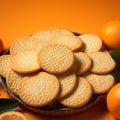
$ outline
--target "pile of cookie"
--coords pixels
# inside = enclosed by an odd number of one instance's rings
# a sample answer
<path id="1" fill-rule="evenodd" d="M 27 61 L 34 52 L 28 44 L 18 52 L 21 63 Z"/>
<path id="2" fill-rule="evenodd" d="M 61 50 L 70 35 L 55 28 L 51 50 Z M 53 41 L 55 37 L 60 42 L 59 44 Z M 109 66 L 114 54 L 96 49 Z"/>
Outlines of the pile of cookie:
<path id="1" fill-rule="evenodd" d="M 88 103 L 91 99 L 93 94 L 101 94 L 105 93 L 114 85 L 115 79 L 110 73 L 116 66 L 116 64 L 111 57 L 108 51 L 104 49 L 102 41 L 97 35 L 93 34 L 85 34 L 77 36 L 70 31 L 65 29 L 57 29 L 53 30 L 45 30 L 34 33 L 31 35 L 19 38 L 11 45 L 10 50 L 10 54 L 0 56 L 0 75 L 6 78 L 6 83 L 9 89 L 15 94 L 20 97 L 21 100 L 26 104 L 33 107 L 39 107 L 46 106 L 52 103 L 57 100 L 63 105 L 67 107 L 76 108 L 82 107 Z"/>

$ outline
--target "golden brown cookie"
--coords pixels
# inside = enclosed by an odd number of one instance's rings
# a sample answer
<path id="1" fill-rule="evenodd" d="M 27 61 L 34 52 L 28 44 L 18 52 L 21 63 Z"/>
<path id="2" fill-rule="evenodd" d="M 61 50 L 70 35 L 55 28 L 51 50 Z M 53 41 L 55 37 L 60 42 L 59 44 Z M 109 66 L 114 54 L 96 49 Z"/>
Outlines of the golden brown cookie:
<path id="1" fill-rule="evenodd" d="M 99 36 L 98 36 L 94 34 L 84 34 L 79 36 L 83 43 L 83 46 L 82 51 L 86 53 L 93 53 L 99 51 L 100 51 L 100 50 L 102 47 L 102 41 Z"/>
<path id="2" fill-rule="evenodd" d="M 52 40 L 51 44 L 62 44 L 67 46 L 73 51 L 79 50 L 82 46 L 82 42 L 79 37 L 76 36 L 72 34 L 63 34 L 58 36 L 57 36 Z"/>
<path id="3" fill-rule="evenodd" d="M 62 28 L 60 28 L 52 30 L 52 32 L 55 36 L 64 35 L 72 35 L 74 34 L 70 31 L 66 29 Z"/>
<path id="4" fill-rule="evenodd" d="M 92 65 L 92 61 L 90 57 L 85 53 L 81 52 L 76 52 L 78 53 L 74 53 L 75 58 L 75 62 L 72 68 L 72 70 L 77 74 L 75 75 L 80 75 L 85 73 L 89 70 L 91 69 Z"/>
<path id="5" fill-rule="evenodd" d="M 20 52 L 29 51 L 34 50 L 39 51 L 42 47 L 40 44 L 40 42 L 38 40 L 34 39 L 30 36 L 27 36 L 23 37 L 16 39 L 12 45 L 11 44 L 10 50 L 10 54 L 13 54 L 11 55 L 19 53 Z"/>
<path id="6" fill-rule="evenodd" d="M 1 56 L 0 57 L 0 75 L 6 78 L 6 76 L 7 72 L 11 70 L 10 63 L 10 55 L 3 55 Z"/>
<path id="7" fill-rule="evenodd" d="M 19 81 L 25 76 L 21 74 L 19 74 L 17 73 L 12 70 L 11 70 L 7 73 L 6 78 L 6 82 L 7 86 L 11 91 L 17 95 L 18 95 L 18 87 Z"/>
<path id="8" fill-rule="evenodd" d="M 14 55 L 11 55 L 10 58 L 10 65 L 13 70 L 19 73 L 30 73 L 35 72 L 41 69 L 40 65 L 39 65 L 37 57 L 38 53 L 35 51 L 23 51 L 25 52 L 20 52 Z"/>
<path id="9" fill-rule="evenodd" d="M 38 59 L 39 63 L 41 67 L 41 68 L 50 73 L 57 74 L 63 73 L 69 70 L 72 66 L 74 62 L 74 58 L 72 50 L 70 50 L 67 46 L 61 45 L 57 45 L 58 44 L 54 45 L 50 45 L 45 47 L 39 52 Z"/>
<path id="10" fill-rule="evenodd" d="M 110 52 L 99 52 L 101 51 L 94 53 L 93 54 L 89 54 L 92 59 L 93 63 L 91 70 L 92 73 L 101 74 L 106 74 L 112 71 L 112 69 L 113 71 L 116 65 L 115 61 L 113 60 L 109 53 Z"/>
<path id="11" fill-rule="evenodd" d="M 50 44 L 52 39 L 56 36 L 52 31 L 48 30 L 43 30 L 32 34 L 32 38 L 38 40 L 39 41 L 41 46 L 44 47 Z"/>
<path id="12" fill-rule="evenodd" d="M 102 94 L 107 92 L 111 89 L 109 88 L 112 88 L 113 84 L 114 86 L 115 81 L 114 77 L 110 74 L 103 75 L 99 75 L 91 73 L 87 73 L 89 74 L 84 75 L 84 79 L 85 77 L 91 85 L 93 89 L 93 93 L 96 94 Z"/>
<path id="13" fill-rule="evenodd" d="M 83 106 L 89 102 L 92 96 L 92 88 L 88 81 L 84 78 L 80 77 L 78 77 L 78 84 L 74 92 L 70 95 L 60 100 L 60 103 L 64 105 L 65 106 L 73 108 L 78 108 Z"/>
<path id="14" fill-rule="evenodd" d="M 63 74 L 58 75 L 56 76 L 58 79 L 60 83 L 61 89 L 58 99 L 62 98 L 70 94 L 75 88 L 77 84 L 77 78 L 75 74 L 76 73 L 74 73 L 70 71 L 68 72 L 67 72 Z"/>
<path id="15" fill-rule="evenodd" d="M 46 73 L 47 72 L 40 72 L 40 73 L 29 76 L 24 77 L 20 82 L 19 87 L 19 95 L 22 100 L 22 101 L 31 106 L 35 107 L 39 107 L 44 106 L 49 104 L 54 100 L 55 100 L 58 95 L 60 90 L 60 86 L 59 81 L 54 75 Z"/>

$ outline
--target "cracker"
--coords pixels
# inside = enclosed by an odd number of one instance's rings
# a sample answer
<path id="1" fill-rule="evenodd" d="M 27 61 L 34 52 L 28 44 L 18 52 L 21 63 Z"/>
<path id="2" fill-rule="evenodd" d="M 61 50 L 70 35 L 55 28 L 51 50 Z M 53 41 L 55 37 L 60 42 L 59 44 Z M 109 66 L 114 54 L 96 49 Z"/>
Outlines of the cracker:
<path id="1" fill-rule="evenodd" d="M 89 54 L 92 59 L 93 63 L 93 65 L 91 69 L 92 74 L 93 73 L 100 74 L 106 74 L 112 71 L 112 69 L 113 71 L 116 65 L 115 61 L 114 61 L 110 55 L 110 53 L 105 51 L 106 52 L 99 52 L 101 51 L 94 53 L 93 54 Z"/>
<path id="2" fill-rule="evenodd" d="M 57 75 L 57 77 L 60 83 L 61 89 L 58 99 L 62 98 L 68 95 L 75 89 L 77 82 L 77 78 L 75 74 L 76 73 L 74 73 L 70 71 L 68 72 L 67 72 L 63 74 Z"/>
<path id="3" fill-rule="evenodd" d="M 24 73 L 22 74 L 26 73 L 30 73 L 35 72 L 41 69 L 40 65 L 39 64 L 37 58 L 37 54 L 39 54 L 35 51 L 25 51 L 23 52 L 19 52 L 18 54 L 12 55 L 11 54 L 10 61 L 10 65 L 13 70 L 19 73 Z"/>
<path id="4" fill-rule="evenodd" d="M 98 36 L 94 34 L 84 34 L 79 36 L 82 41 L 84 45 L 83 46 L 82 51 L 86 53 L 93 53 L 101 50 L 102 46 L 102 41 L 99 36 Z"/>
<path id="5" fill-rule="evenodd" d="M 3 55 L 1 56 L 0 57 L 0 75 L 6 78 L 6 76 L 7 72 L 11 70 L 10 63 L 10 55 Z"/>
<path id="6" fill-rule="evenodd" d="M 17 95 L 18 95 L 18 87 L 19 81 L 25 76 L 21 74 L 19 74 L 17 73 L 12 70 L 11 70 L 7 73 L 6 78 L 6 82 L 7 86 L 11 91 Z"/>
<path id="7" fill-rule="evenodd" d="M 72 66 L 74 62 L 74 58 L 72 50 L 70 50 L 67 46 L 61 45 L 50 45 L 45 47 L 39 52 L 38 57 L 39 63 L 41 66 L 41 68 L 50 73 L 57 74 L 63 73 L 69 70 Z"/>
<path id="8" fill-rule="evenodd" d="M 90 57 L 85 53 L 81 52 L 76 52 L 78 53 L 74 53 L 75 58 L 75 62 L 72 68 L 72 70 L 77 74 L 75 75 L 80 75 L 85 73 L 91 69 L 92 65 L 92 61 Z"/>
<path id="9" fill-rule="evenodd" d="M 42 49 L 42 46 L 41 46 L 39 41 L 35 39 L 30 36 L 27 36 L 23 37 L 16 39 L 12 45 L 11 44 L 10 50 L 10 54 L 12 54 L 13 55 L 18 53 L 21 52 L 33 50 L 40 51 L 38 50 Z"/>
<path id="10" fill-rule="evenodd" d="M 60 86 L 59 81 L 54 75 L 46 73 L 47 72 L 40 72 L 40 73 L 33 75 L 24 77 L 20 82 L 19 87 L 19 95 L 22 100 L 22 101 L 31 106 L 35 107 L 39 107 L 47 105 L 51 103 L 56 99 L 58 95 L 60 90 Z"/>
<path id="11" fill-rule="evenodd" d="M 64 105 L 65 106 L 73 108 L 78 108 L 83 106 L 89 102 L 92 96 L 92 88 L 88 81 L 84 78 L 80 77 L 78 77 L 78 85 L 74 92 L 70 95 L 60 100 L 60 103 Z"/>
<path id="12" fill-rule="evenodd" d="M 82 42 L 79 37 L 76 36 L 72 34 L 63 34 L 58 36 L 57 36 L 53 39 L 51 43 L 54 44 L 62 44 L 68 46 L 71 50 L 75 51 L 80 49 L 82 46 Z"/>
<path id="13" fill-rule="evenodd" d="M 110 74 L 103 75 L 99 75 L 91 73 L 87 73 L 89 74 L 84 75 L 84 79 L 85 77 L 91 85 L 93 89 L 93 93 L 96 94 L 102 94 L 107 92 L 111 89 L 115 82 L 115 81 L 114 77 Z"/>

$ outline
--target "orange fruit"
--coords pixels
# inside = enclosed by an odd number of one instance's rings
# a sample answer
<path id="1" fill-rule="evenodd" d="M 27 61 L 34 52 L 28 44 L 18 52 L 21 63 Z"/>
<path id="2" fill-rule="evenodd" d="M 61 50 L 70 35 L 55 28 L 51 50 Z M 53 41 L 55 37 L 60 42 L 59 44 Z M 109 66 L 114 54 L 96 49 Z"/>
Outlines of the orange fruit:
<path id="1" fill-rule="evenodd" d="M 115 118 L 120 119 L 120 83 L 116 83 L 118 84 L 114 85 L 108 93 L 107 96 L 107 107 L 108 109 L 112 114 Z"/>
<path id="2" fill-rule="evenodd" d="M 27 120 L 25 116 L 21 113 L 16 111 L 8 111 L 10 112 L 5 112 L 0 115 L 0 120 Z"/>
<path id="3" fill-rule="evenodd" d="M 116 21 L 111 21 L 106 23 L 102 28 L 100 34 L 101 37 L 104 43 L 108 48 L 113 49 L 120 50 L 120 20 L 114 20 Z"/>
<path id="4" fill-rule="evenodd" d="M 3 43 L 1 39 L 0 40 L 0 55 L 1 55 L 4 49 L 3 47 Z"/>
<path id="5" fill-rule="evenodd" d="M 5 91 L 0 82 L 0 98 L 11 98 L 9 94 Z"/>
<path id="6" fill-rule="evenodd" d="M 12 44 L 13 44 L 14 40 L 13 39 L 9 39 L 9 41 L 7 38 L 2 40 L 3 42 L 3 46 L 4 50 L 5 50 L 9 49 Z"/>

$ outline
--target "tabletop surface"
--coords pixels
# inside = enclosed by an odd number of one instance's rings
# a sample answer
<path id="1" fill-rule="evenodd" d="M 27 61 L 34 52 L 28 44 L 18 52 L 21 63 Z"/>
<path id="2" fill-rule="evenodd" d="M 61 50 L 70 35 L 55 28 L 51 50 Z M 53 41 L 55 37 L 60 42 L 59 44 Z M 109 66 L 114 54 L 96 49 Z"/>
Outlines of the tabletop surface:
<path id="1" fill-rule="evenodd" d="M 120 0 L 67 0 L 26 0 L 22 1 L 14 0 L 0 0 L 0 37 L 3 41 L 8 42 L 9 40 L 9 45 L 13 43 L 13 42 L 16 38 L 31 34 L 37 31 L 42 30 L 52 29 L 59 28 L 64 28 L 73 31 L 81 33 L 90 33 L 99 34 L 101 27 L 107 22 L 111 20 L 113 20 L 120 19 L 120 14 L 119 16 L 120 10 L 119 8 L 120 4 Z M 105 102 L 106 102 L 106 98 L 104 98 L 94 106 L 86 111 L 80 113 L 75 115 L 70 116 L 58 117 L 52 117 L 37 115 L 33 113 L 30 113 L 29 116 L 34 116 L 34 120 L 54 120 L 52 119 L 61 120 L 61 119 L 70 120 L 78 119 L 85 120 L 115 120 L 115 119 L 108 111 Z M 7 93 L 5 93 L 5 92 L 1 86 L 0 87 L 0 98 L 4 97 L 2 96 L 3 92 L 8 97 Z M 26 112 L 26 116 L 28 115 Z"/>

